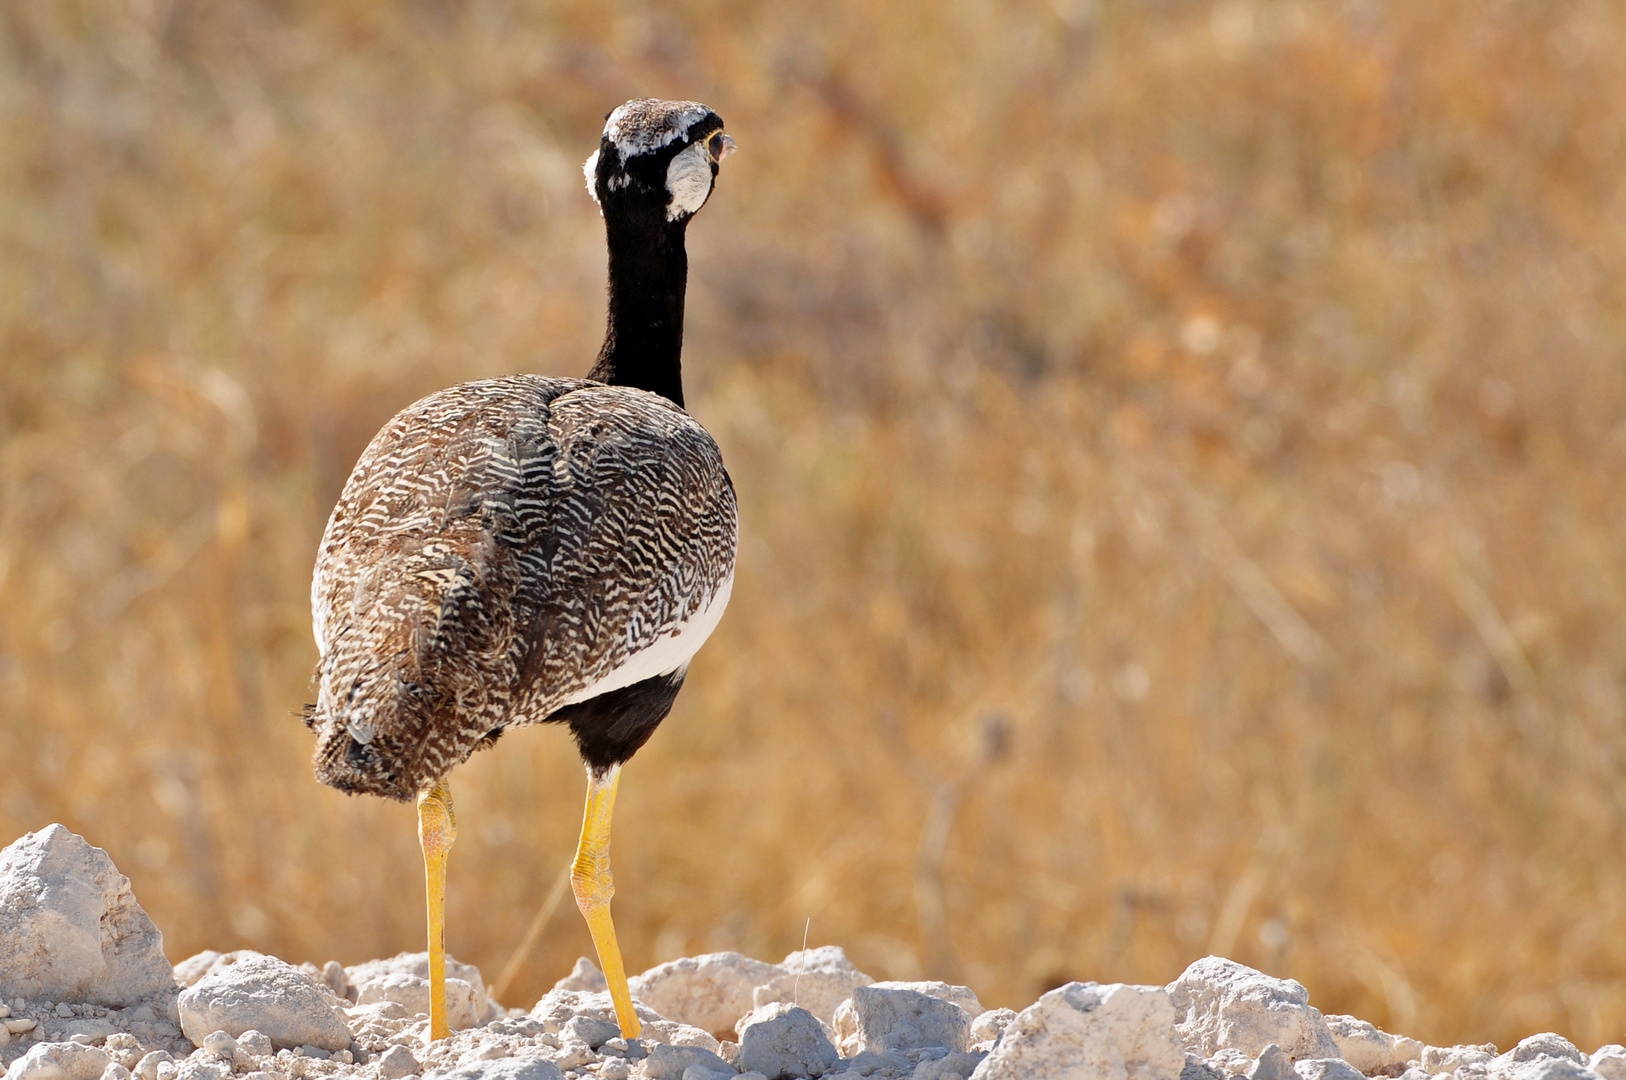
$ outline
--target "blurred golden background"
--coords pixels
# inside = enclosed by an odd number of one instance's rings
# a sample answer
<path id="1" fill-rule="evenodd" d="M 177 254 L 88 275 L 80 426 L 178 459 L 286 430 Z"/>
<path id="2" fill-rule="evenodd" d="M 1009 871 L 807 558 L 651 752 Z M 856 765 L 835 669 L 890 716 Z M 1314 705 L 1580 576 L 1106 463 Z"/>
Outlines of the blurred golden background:
<path id="1" fill-rule="evenodd" d="M 610 108 L 633 95 L 698 98 L 716 108 L 741 146 L 690 233 L 688 404 L 724 447 L 743 510 L 733 605 L 662 730 L 626 771 L 616 830 L 617 918 L 630 969 L 720 948 L 776 959 L 803 941 L 838 944 L 875 977 L 945 977 L 1016 1008 L 1066 978 L 1163 982 L 1211 950 L 1307 983 L 1315 1003 L 1430 1041 L 1497 1041 L 1552 1028 L 1591 1048 L 1626 1029 L 1626 552 L 1626 7 L 1602 1 L 1051 0 L 752 1 L 13 0 L 0 8 L 0 823 L 4 839 L 59 819 L 112 852 L 179 959 L 207 946 L 349 962 L 423 946 L 422 873 L 410 807 L 344 796 L 311 780 L 309 578 L 317 538 L 348 469 L 379 424 L 420 395 L 457 381 L 518 371 L 583 374 L 603 332 L 603 237 L 579 171 Z M 585 783 L 567 734 L 516 732 L 453 775 L 462 831 L 451 861 L 449 950 L 495 977 L 573 848 Z M 591 944 L 567 903 L 507 998 L 532 1002 Z"/>

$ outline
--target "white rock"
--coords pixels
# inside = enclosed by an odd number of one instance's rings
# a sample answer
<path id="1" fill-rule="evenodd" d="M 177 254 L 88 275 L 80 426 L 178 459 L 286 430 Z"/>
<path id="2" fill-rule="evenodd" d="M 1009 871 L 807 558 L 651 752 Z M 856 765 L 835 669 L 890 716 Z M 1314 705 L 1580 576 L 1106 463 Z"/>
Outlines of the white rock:
<path id="1" fill-rule="evenodd" d="M 1045 993 L 1035 1004 L 1022 1011 L 1007 1029 L 999 1043 L 975 1071 L 975 1080 L 1177 1080 L 1185 1063 L 1185 1054 L 1175 1033 L 1175 1012 L 1168 993 L 1160 987 L 1074 982 Z"/>
<path id="2" fill-rule="evenodd" d="M 238 1034 L 235 1039 L 238 1059 L 267 1057 L 275 1054 L 275 1048 L 270 1038 L 262 1032 L 255 1029 L 249 1029 Z"/>
<path id="3" fill-rule="evenodd" d="M 601 992 L 607 990 L 607 983 L 603 974 L 588 957 L 579 957 L 571 973 L 555 983 L 554 989 L 582 992 Z"/>
<path id="4" fill-rule="evenodd" d="M 562 1070 L 572 1070 L 596 1060 L 596 1056 L 590 1047 L 584 1042 L 577 1040 L 565 1040 L 559 1053 L 555 1058 L 555 1065 Z"/>
<path id="5" fill-rule="evenodd" d="M 1447 1048 L 1424 1047 L 1421 1064 L 1432 1076 L 1441 1073 L 1456 1073 L 1462 1066 L 1488 1064 L 1496 1055 L 1496 1047 L 1491 1044 L 1465 1044 Z"/>
<path id="6" fill-rule="evenodd" d="M 1292 1060 L 1280 1046 L 1273 1043 L 1266 1046 L 1260 1053 L 1258 1059 L 1246 1067 L 1245 1074 L 1249 1080 L 1298 1080 L 1298 1076 L 1294 1068 Z"/>
<path id="7" fill-rule="evenodd" d="M 1493 1059 L 1488 1065 L 1488 1071 L 1495 1072 L 1515 1064 L 1532 1062 L 1542 1058 L 1563 1058 L 1585 1066 L 1588 1058 L 1565 1038 L 1554 1033 L 1543 1033 L 1530 1036 L 1522 1040 L 1511 1050 Z"/>
<path id="8" fill-rule="evenodd" d="M 1599 1048 L 1589 1059 L 1588 1067 L 1606 1080 L 1626 1080 L 1626 1048 L 1619 1044 L 1608 1044 Z"/>
<path id="9" fill-rule="evenodd" d="M 981 1053 L 951 1053 L 941 1059 L 921 1061 L 912 1074 L 910 1080 L 949 1080 L 956 1078 L 963 1080 L 971 1076 L 985 1056 Z"/>
<path id="10" fill-rule="evenodd" d="M 784 973 L 779 967 L 746 957 L 736 952 L 724 952 L 676 960 L 658 966 L 630 979 L 629 986 L 633 997 L 644 1002 L 666 1018 L 713 1032 L 730 1030 L 740 1018 L 751 1012 L 755 988 Z"/>
<path id="11" fill-rule="evenodd" d="M 736 1074 L 731 1068 L 723 1070 L 713 1070 L 700 1065 L 694 1065 L 685 1071 L 681 1080 L 735 1080 Z"/>
<path id="12" fill-rule="evenodd" d="M 1421 1059 L 1424 1047 L 1420 1042 L 1414 1039 L 1392 1035 L 1367 1022 L 1349 1016 L 1330 1015 L 1323 1018 L 1342 1058 L 1363 1074 L 1370 1074 Z"/>
<path id="13" fill-rule="evenodd" d="M 214 963 L 224 955 L 217 950 L 204 950 L 174 965 L 173 974 L 176 982 L 183 988 L 189 987 L 209 972 Z"/>
<path id="14" fill-rule="evenodd" d="M 102 1073 L 100 1080 L 131 1080 L 132 1074 L 128 1068 L 116 1061 L 111 1061 Z"/>
<path id="15" fill-rule="evenodd" d="M 844 1039 L 842 1048 L 852 1054 L 869 1048 L 878 1052 L 940 1047 L 959 1054 L 966 1049 L 971 1018 L 964 1009 L 951 1002 L 913 990 L 885 988 L 875 985 L 856 988 L 851 997 L 853 1028 L 851 1043 Z"/>
<path id="16" fill-rule="evenodd" d="M 1016 1011 L 1006 1008 L 983 1011 L 971 1021 L 968 1037 L 972 1043 L 991 1043 L 999 1039 L 1017 1015 Z"/>
<path id="17" fill-rule="evenodd" d="M 753 989 L 752 1009 L 780 1001 L 791 1002 L 809 1010 L 827 1024 L 833 1024 L 835 1010 L 858 987 L 872 984 L 874 980 L 851 964 L 842 949 L 836 946 L 824 946 L 791 953 L 777 966 L 786 972 Z"/>
<path id="18" fill-rule="evenodd" d="M 368 979 L 357 984 L 357 1005 L 369 1005 L 387 1001 L 399 1004 L 413 1014 L 426 1016 L 430 1014 L 431 987 L 428 979 L 402 972 L 395 972 Z M 485 1002 L 474 986 L 462 979 L 449 977 L 445 980 L 449 1028 L 461 1030 L 477 1026 L 484 1017 L 486 1010 Z"/>
<path id="19" fill-rule="evenodd" d="M 1176 1012 L 1180 1038 L 1184 1045 L 1208 1057 L 1226 1046 L 1257 1057 L 1268 1044 L 1278 1044 L 1291 1059 L 1336 1057 L 1340 1054 L 1321 1012 L 1308 1004 L 1308 992 L 1296 981 L 1274 978 L 1225 958 L 1211 956 L 1194 962 L 1167 989 Z"/>
<path id="20" fill-rule="evenodd" d="M 381 1080 L 400 1080 L 400 1078 L 420 1072 L 421 1066 L 408 1047 L 396 1045 L 386 1050 L 378 1060 L 378 1074 Z"/>
<path id="21" fill-rule="evenodd" d="M 0 852 L 0 996 L 45 999 L 123 1006 L 174 990 L 173 974 L 162 948 L 162 937 L 105 851 L 93 846 L 58 823 L 25 835 Z"/>
<path id="22" fill-rule="evenodd" d="M 355 988 L 373 979 L 392 974 L 410 974 L 428 981 L 429 967 L 427 952 L 414 953 L 402 953 L 388 959 L 370 961 L 344 969 L 349 986 Z M 460 979 L 474 988 L 478 1023 L 484 1023 L 506 1015 L 506 1010 L 489 998 L 480 972 L 477 967 L 459 962 L 451 956 L 446 956 L 445 973 L 448 980 Z"/>
<path id="23" fill-rule="evenodd" d="M 617 1023 L 613 1003 L 608 992 L 590 993 L 555 989 L 548 992 L 531 1010 L 529 1018 L 544 1023 L 546 1031 L 558 1033 L 574 1017 L 583 1014 L 612 1024 Z M 650 1043 L 666 1043 L 685 1046 L 700 1046 L 715 1053 L 719 1048 L 718 1040 L 707 1031 L 666 1019 L 643 1002 L 634 1000 L 634 1009 L 643 1026 L 643 1039 Z"/>
<path id="24" fill-rule="evenodd" d="M 858 987 L 869 985 L 874 981 L 860 972 L 815 971 L 795 974 L 782 975 L 754 988 L 752 999 L 753 1010 L 777 1002 L 797 1004 L 811 1012 L 826 1024 L 833 1024 L 836 1010 Z"/>
<path id="25" fill-rule="evenodd" d="M 562 1080 L 562 1073 L 555 1065 L 537 1057 L 509 1057 L 504 1059 L 475 1061 L 448 1068 L 433 1069 L 423 1075 L 426 1080 Z"/>
<path id="26" fill-rule="evenodd" d="M 218 1057 L 233 1057 L 237 1050 L 237 1043 L 235 1037 L 223 1030 L 216 1030 L 205 1037 L 200 1045 L 201 1050 Z"/>
<path id="27" fill-rule="evenodd" d="M 144 1080 L 155 1080 L 158 1074 L 158 1069 L 161 1064 L 173 1062 L 173 1057 L 167 1051 L 156 1050 L 148 1053 L 141 1057 L 132 1072 Z"/>
<path id="28" fill-rule="evenodd" d="M 341 1011 L 333 1004 L 330 993 L 301 971 L 273 957 L 249 957 L 207 975 L 181 994 L 178 1002 L 182 1031 L 195 1043 L 201 1043 L 208 1034 L 218 1029 L 234 1036 L 252 1028 L 265 1034 L 277 1048 L 292 1048 L 307 1044 L 331 1051 L 346 1048 L 351 1036 Z"/>
<path id="29" fill-rule="evenodd" d="M 1348 1062 L 1340 1058 L 1323 1058 L 1321 1059 L 1301 1059 L 1292 1066 L 1298 1077 L 1304 1080 L 1364 1080 L 1364 1074 Z"/>
<path id="30" fill-rule="evenodd" d="M 99 1048 L 64 1042 L 37 1043 L 10 1065 L 6 1073 L 6 1080 L 98 1080 L 112 1061 L 111 1056 Z"/>
<path id="31" fill-rule="evenodd" d="M 10 1034 L 15 1035 L 31 1031 L 37 1026 L 37 1021 L 30 1018 L 8 1018 L 2 1023 Z"/>
<path id="32" fill-rule="evenodd" d="M 736 1027 L 741 1048 L 735 1062 L 741 1070 L 759 1072 L 770 1080 L 786 1077 L 817 1077 L 830 1070 L 840 1058 L 818 1018 L 806 1009 L 780 1002 L 765 1006 L 740 1020 Z"/>
<path id="33" fill-rule="evenodd" d="M 680 1047 L 667 1044 L 656 1044 L 632 1072 L 638 1080 L 682 1080 L 688 1069 L 696 1067 L 715 1072 L 725 1072 L 732 1077 L 734 1068 L 719 1055 L 698 1047 Z"/>
<path id="34" fill-rule="evenodd" d="M 611 1058 L 604 1061 L 600 1066 L 598 1072 L 599 1080 L 629 1080 L 632 1068 L 628 1062 L 622 1059 Z"/>
<path id="35" fill-rule="evenodd" d="M 969 988 L 936 981 L 887 981 L 871 984 L 871 990 L 906 990 L 924 994 L 957 1005 L 965 1011 L 968 1022 L 986 1011 Z M 853 1001 L 850 997 L 835 1009 L 831 1024 L 838 1044 L 844 1055 L 851 1056 L 862 1051 L 857 1032 L 857 1014 Z"/>
<path id="36" fill-rule="evenodd" d="M 1487 1076 L 1497 1080 L 1598 1080 L 1598 1075 L 1579 1063 L 1567 1057 L 1541 1056 L 1530 1060 L 1512 1063 L 1505 1068 L 1487 1071 Z"/>
<path id="37" fill-rule="evenodd" d="M 574 1038 L 586 1043 L 591 1049 L 598 1050 L 608 1042 L 620 1036 L 620 1028 L 618 1023 L 599 1019 L 593 1016 L 581 1015 L 573 1018 L 565 1024 L 561 1034 L 563 1038 Z"/>

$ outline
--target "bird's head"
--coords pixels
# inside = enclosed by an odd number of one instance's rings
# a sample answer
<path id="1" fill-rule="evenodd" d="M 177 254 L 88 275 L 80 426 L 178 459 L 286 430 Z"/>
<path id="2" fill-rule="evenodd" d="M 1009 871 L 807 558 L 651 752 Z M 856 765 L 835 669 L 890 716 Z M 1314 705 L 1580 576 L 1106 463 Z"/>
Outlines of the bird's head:
<path id="1" fill-rule="evenodd" d="M 583 164 L 588 188 L 605 217 L 685 223 L 709 198 L 720 163 L 736 146 L 724 132 L 723 120 L 707 106 L 695 102 L 636 99 L 608 113 L 599 149 Z"/>

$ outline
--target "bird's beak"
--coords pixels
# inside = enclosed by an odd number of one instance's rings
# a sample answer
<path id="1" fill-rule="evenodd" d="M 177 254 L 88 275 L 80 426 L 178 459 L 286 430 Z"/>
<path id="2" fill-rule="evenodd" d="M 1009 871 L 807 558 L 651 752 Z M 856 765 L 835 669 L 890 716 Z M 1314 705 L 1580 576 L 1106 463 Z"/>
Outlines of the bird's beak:
<path id="1" fill-rule="evenodd" d="M 737 149 L 737 144 L 732 138 L 725 134 L 723 136 L 721 149 L 717 156 L 718 163 L 725 159 Z"/>

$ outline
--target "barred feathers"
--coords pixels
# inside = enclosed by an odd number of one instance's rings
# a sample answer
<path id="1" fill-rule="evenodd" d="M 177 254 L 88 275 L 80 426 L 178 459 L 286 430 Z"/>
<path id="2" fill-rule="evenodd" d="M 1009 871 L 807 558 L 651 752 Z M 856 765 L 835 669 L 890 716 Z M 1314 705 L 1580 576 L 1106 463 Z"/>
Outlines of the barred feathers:
<path id="1" fill-rule="evenodd" d="M 560 708 L 636 678 L 681 669 L 716 623 L 732 582 L 737 526 L 734 492 L 714 440 L 689 414 L 656 393 L 580 380 L 517 376 L 458 385 L 425 398 L 398 414 L 371 442 L 346 484 L 321 542 L 311 594 L 319 652 L 316 771 L 319 780 L 343 790 L 405 799 L 446 773 L 502 728 L 540 723 Z"/>

